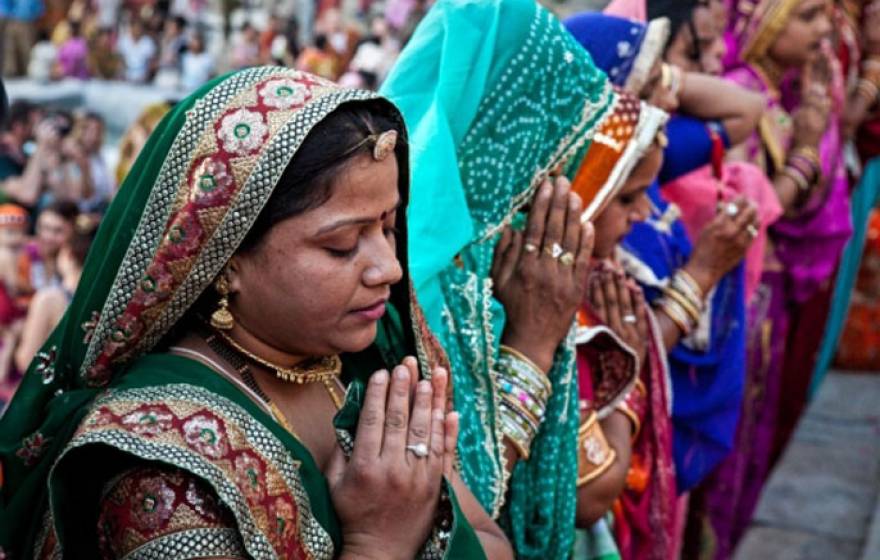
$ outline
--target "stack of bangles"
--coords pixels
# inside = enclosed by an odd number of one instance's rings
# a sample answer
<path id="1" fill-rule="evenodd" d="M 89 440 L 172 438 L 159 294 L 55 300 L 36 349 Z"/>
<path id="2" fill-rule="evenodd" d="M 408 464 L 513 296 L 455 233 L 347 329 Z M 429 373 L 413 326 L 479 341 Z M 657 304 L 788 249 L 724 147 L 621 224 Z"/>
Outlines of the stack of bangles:
<path id="1" fill-rule="evenodd" d="M 501 346 L 498 368 L 500 396 L 499 418 L 503 435 L 509 440 L 523 460 L 528 460 L 530 453 L 530 447 L 543 420 L 549 398 L 552 392 L 552 387 L 549 380 L 541 369 L 524 355 L 512 348 Z"/>
<path id="2" fill-rule="evenodd" d="M 596 411 L 590 411 L 584 422 L 580 425 L 578 433 L 578 470 L 577 487 L 580 487 L 596 479 L 608 470 L 614 462 L 617 456 L 616 452 L 610 445 L 598 421 L 598 417 Z"/>
<path id="3" fill-rule="evenodd" d="M 793 149 L 789 154 L 787 161 L 782 173 L 789 178 L 798 186 L 799 198 L 803 203 L 814 187 L 820 182 L 822 174 L 821 167 L 821 163 L 818 152 L 814 147 L 802 146 Z"/>
<path id="4" fill-rule="evenodd" d="M 661 86 L 669 91 L 672 95 L 677 96 L 681 90 L 683 81 L 683 74 L 680 68 L 676 66 L 664 63 L 661 66 Z"/>
<path id="5" fill-rule="evenodd" d="M 681 268 L 671 279 L 668 285 L 663 290 L 663 296 L 656 302 L 656 307 L 667 315 L 672 320 L 685 336 L 689 335 L 699 322 L 703 312 L 705 295 L 692 276 Z"/>

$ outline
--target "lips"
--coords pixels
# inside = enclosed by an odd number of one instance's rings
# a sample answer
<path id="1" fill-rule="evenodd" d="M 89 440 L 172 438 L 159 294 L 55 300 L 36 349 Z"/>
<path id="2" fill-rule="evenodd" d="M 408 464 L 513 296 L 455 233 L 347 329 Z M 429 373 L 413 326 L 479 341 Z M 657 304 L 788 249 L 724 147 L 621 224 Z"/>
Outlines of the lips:
<path id="1" fill-rule="evenodd" d="M 385 314 L 386 308 L 387 298 L 384 298 L 366 307 L 358 309 L 352 311 L 352 313 L 368 321 L 377 321 Z"/>

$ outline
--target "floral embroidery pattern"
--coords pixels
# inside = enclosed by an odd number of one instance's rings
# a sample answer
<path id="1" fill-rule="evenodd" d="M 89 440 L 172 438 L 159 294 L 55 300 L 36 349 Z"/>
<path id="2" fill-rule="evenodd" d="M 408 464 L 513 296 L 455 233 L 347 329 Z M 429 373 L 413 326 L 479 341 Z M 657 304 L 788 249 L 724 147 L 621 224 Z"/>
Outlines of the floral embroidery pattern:
<path id="1" fill-rule="evenodd" d="M 289 79 L 278 79 L 268 81 L 261 89 L 264 103 L 268 106 L 278 109 L 284 110 L 301 107 L 311 97 L 311 92 L 307 86 L 299 82 Z"/>
<path id="2" fill-rule="evenodd" d="M 258 149 L 263 143 L 268 134 L 268 128 L 261 113 L 256 112 L 245 109 L 240 109 L 222 118 L 220 130 L 220 137 L 227 151 L 240 155 L 247 155 Z"/>
<path id="3" fill-rule="evenodd" d="M 294 480 L 250 441 L 252 428 L 244 428 L 241 419 L 218 403 L 204 404 L 179 397 L 181 393 L 203 391 L 185 384 L 161 390 L 136 390 L 113 394 L 96 405 L 83 421 L 71 442 L 106 442 L 145 459 L 154 460 L 161 457 L 164 462 L 175 462 L 171 457 L 186 457 L 186 471 L 181 475 L 194 480 L 197 486 L 207 480 L 237 519 L 231 526 L 238 526 L 251 555 L 258 542 L 266 543 L 279 558 L 332 558 L 332 544 L 310 515 L 306 496 L 300 487 L 292 486 Z M 189 483 L 178 483 L 171 479 L 172 493 L 167 490 L 169 479 L 163 474 L 164 483 L 153 476 L 147 477 L 152 482 L 138 482 L 136 496 L 127 502 L 125 518 L 147 532 L 164 528 L 183 502 L 203 519 L 218 515 L 218 506 L 213 500 L 214 492 L 201 491 Z M 108 516 L 102 532 L 111 536 L 121 531 Z M 148 399 L 128 396 L 145 391 L 153 396 Z M 222 488 L 235 488 L 236 498 L 224 493 Z M 130 487 L 125 494 L 133 494 Z"/>
<path id="4" fill-rule="evenodd" d="M 35 371 L 42 377 L 42 381 L 45 386 L 53 382 L 55 378 L 55 362 L 57 355 L 57 347 L 52 346 L 47 353 L 42 351 L 37 353 L 36 358 L 38 362 Z"/>
<path id="5" fill-rule="evenodd" d="M 15 453 L 24 463 L 28 467 L 35 465 L 43 455 L 47 445 L 50 440 L 38 432 L 36 432 L 23 440 L 21 448 Z"/>

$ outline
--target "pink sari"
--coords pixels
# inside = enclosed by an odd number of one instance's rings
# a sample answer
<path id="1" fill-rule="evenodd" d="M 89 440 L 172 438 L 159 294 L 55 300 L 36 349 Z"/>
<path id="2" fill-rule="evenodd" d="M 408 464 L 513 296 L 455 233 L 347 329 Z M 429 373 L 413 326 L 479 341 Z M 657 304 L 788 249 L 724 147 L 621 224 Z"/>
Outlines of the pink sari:
<path id="1" fill-rule="evenodd" d="M 722 176 L 717 180 L 712 166 L 706 166 L 663 185 L 662 192 L 665 199 L 677 205 L 681 212 L 681 218 L 691 240 L 697 240 L 704 227 L 717 215 L 717 200 L 732 200 L 739 196 L 744 196 L 758 208 L 760 223 L 759 233 L 747 254 L 745 261 L 746 283 L 745 287 L 746 303 L 751 300 L 759 284 L 764 265 L 764 255 L 767 242 L 767 230 L 783 213 L 772 184 L 761 169 L 752 164 L 739 162 L 721 165 Z"/>

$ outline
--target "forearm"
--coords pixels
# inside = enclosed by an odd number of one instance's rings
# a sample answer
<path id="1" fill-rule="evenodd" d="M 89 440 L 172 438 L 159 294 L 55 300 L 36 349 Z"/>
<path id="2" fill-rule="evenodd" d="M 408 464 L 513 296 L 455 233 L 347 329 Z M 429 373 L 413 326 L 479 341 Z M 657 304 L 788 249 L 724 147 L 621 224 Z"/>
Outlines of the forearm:
<path id="1" fill-rule="evenodd" d="M 33 207 L 38 201 L 42 184 L 42 159 L 38 153 L 34 155 L 28 163 L 23 174 L 15 178 L 9 179 L 3 183 L 3 190 L 8 196 L 24 206 Z"/>
<path id="2" fill-rule="evenodd" d="M 618 411 L 614 411 L 608 418 L 599 422 L 602 430 L 610 446 L 616 453 L 615 459 L 605 472 L 595 479 L 579 487 L 577 494 L 576 525 L 580 528 L 589 528 L 602 518 L 611 508 L 624 489 L 631 460 L 631 442 L 632 426 L 627 416 Z"/>
<path id="3" fill-rule="evenodd" d="M 742 88 L 726 80 L 709 75 L 694 73 L 686 73 L 680 97 L 680 112 L 705 120 L 721 121 L 732 145 L 742 142 L 754 131 L 757 126 L 766 103 L 762 95 Z"/>

